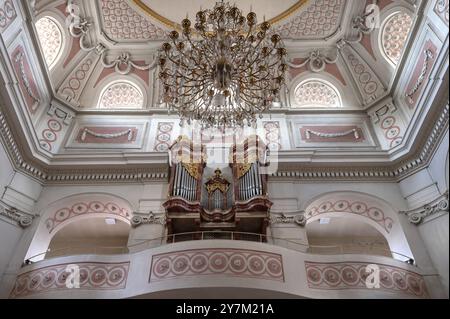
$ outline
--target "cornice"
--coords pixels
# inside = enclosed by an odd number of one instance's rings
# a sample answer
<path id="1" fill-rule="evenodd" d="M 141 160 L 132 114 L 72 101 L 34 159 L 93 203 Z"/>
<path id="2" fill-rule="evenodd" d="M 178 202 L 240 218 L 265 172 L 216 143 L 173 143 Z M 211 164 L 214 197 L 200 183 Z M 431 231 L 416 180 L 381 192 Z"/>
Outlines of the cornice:
<path id="1" fill-rule="evenodd" d="M 291 164 L 284 168 L 282 162 L 278 172 L 272 175 L 270 179 L 309 180 L 325 180 L 378 181 L 399 181 L 429 165 L 434 153 L 448 129 L 449 115 L 449 106 L 448 102 L 437 113 L 437 118 L 428 120 L 435 124 L 428 129 L 425 127 L 420 140 L 416 144 L 415 152 L 407 156 L 400 162 L 375 166 L 366 164 L 339 166 L 330 167 L 330 163 L 323 163 L 319 166 L 312 166 L 305 163 L 296 164 L 295 169 Z M 161 181 L 167 181 L 168 175 L 167 166 L 162 162 L 151 167 L 140 167 L 126 168 L 98 166 L 94 167 L 73 169 L 55 168 L 50 165 L 39 166 L 32 160 L 26 160 L 16 141 L 6 118 L 0 108 L 0 133 L 1 139 L 16 169 L 38 180 L 43 184 L 66 183 L 103 183 L 122 182 L 127 183 Z"/>

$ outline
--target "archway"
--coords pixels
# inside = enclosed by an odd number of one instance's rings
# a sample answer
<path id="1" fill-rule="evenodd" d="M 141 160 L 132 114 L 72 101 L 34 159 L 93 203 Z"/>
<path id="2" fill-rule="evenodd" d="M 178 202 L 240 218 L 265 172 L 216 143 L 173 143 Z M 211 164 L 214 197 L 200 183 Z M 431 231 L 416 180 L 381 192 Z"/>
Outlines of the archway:
<path id="1" fill-rule="evenodd" d="M 65 228 L 74 223 L 81 223 L 86 226 L 91 222 L 98 222 L 99 220 L 106 223 L 106 219 L 112 220 L 129 225 L 132 217 L 132 209 L 130 204 L 125 200 L 114 195 L 98 193 L 91 193 L 87 194 L 79 194 L 70 196 L 59 200 L 47 206 L 41 213 L 41 219 L 25 259 L 34 262 L 44 259 L 48 251 L 51 241 L 59 231 L 63 231 L 62 236 L 64 238 L 64 230 L 75 232 L 76 224 L 70 228 Z M 96 239 L 91 236 L 92 240 Z"/>
<path id="2" fill-rule="evenodd" d="M 324 193 L 305 205 L 305 216 L 307 220 L 307 225 L 325 218 L 344 218 L 351 221 L 360 227 L 364 224 L 368 225 L 375 235 L 378 233 L 384 237 L 389 247 L 390 254 L 393 258 L 404 261 L 412 258 L 412 253 L 405 236 L 396 212 L 390 204 L 374 196 L 367 194 L 350 191 Z"/>

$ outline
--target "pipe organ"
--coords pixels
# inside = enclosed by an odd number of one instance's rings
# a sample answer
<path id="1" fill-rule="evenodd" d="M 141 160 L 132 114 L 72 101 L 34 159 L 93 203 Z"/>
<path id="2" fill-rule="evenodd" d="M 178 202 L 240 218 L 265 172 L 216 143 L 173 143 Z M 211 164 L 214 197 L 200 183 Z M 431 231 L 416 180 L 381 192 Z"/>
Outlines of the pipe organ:
<path id="1" fill-rule="evenodd" d="M 260 234 L 265 234 L 269 219 L 269 211 L 272 205 L 267 195 L 267 176 L 264 171 L 268 164 L 267 160 L 268 150 L 265 144 L 256 136 L 249 138 L 240 144 L 235 144 L 230 148 L 228 164 L 220 169 L 207 166 L 206 145 L 192 142 L 189 138 L 182 136 L 176 140 L 169 150 L 170 172 L 170 180 L 168 194 L 168 199 L 163 205 L 166 211 L 167 222 L 169 234 L 192 233 L 201 231 L 228 232 L 244 232 Z M 223 238 L 218 234 L 215 238 Z"/>

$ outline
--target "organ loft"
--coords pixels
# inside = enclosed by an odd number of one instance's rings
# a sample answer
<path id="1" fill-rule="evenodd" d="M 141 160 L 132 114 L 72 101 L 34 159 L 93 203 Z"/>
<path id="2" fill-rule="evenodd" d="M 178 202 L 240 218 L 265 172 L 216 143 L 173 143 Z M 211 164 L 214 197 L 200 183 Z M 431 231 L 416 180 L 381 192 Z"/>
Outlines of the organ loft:
<path id="1" fill-rule="evenodd" d="M 250 237 L 244 239 L 260 241 L 266 233 L 266 229 L 269 223 L 269 214 L 272 203 L 268 198 L 266 169 L 268 165 L 268 147 L 256 136 L 250 137 L 240 144 L 235 143 L 227 149 L 229 163 L 219 168 L 208 163 L 205 146 L 200 143 L 193 143 L 188 137 L 180 136 L 169 149 L 170 173 L 170 181 L 168 193 L 168 199 L 163 205 L 166 211 L 168 234 L 175 241 L 201 239 L 195 237 L 225 239 L 232 236 L 239 237 Z"/>

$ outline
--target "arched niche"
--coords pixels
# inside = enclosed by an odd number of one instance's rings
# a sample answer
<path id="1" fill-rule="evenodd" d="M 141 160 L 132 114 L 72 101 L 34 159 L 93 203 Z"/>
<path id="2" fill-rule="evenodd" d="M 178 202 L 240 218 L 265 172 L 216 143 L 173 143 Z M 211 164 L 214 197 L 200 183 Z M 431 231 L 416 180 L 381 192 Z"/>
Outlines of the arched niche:
<path id="1" fill-rule="evenodd" d="M 375 229 L 384 236 L 387 241 L 393 258 L 400 260 L 405 261 L 412 257 L 412 253 L 403 231 L 398 217 L 398 213 L 390 204 L 379 198 L 368 194 L 349 191 L 344 191 L 340 192 L 334 192 L 322 194 L 312 200 L 304 206 L 305 216 L 307 221 L 307 225 L 322 218 L 346 218 L 353 219 L 358 222 L 366 223 Z"/>
<path id="2" fill-rule="evenodd" d="M 25 259 L 29 259 L 32 261 L 38 261 L 44 259 L 52 239 L 60 230 L 74 222 L 84 221 L 89 222 L 89 219 L 96 218 L 106 219 L 107 218 L 114 219 L 129 225 L 132 217 L 132 208 L 129 202 L 124 199 L 114 195 L 99 193 L 87 193 L 74 195 L 61 199 L 48 205 L 40 214 L 40 221 Z"/>

